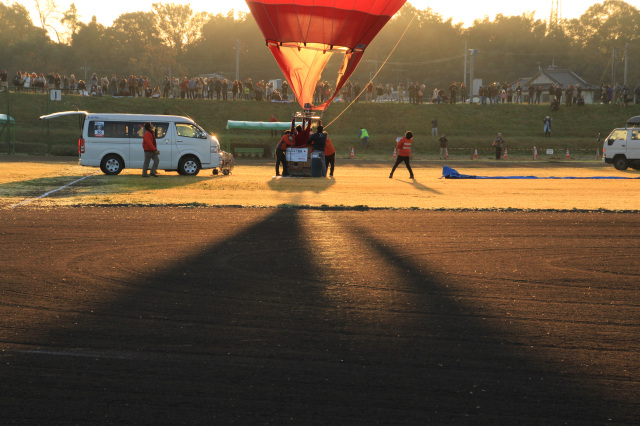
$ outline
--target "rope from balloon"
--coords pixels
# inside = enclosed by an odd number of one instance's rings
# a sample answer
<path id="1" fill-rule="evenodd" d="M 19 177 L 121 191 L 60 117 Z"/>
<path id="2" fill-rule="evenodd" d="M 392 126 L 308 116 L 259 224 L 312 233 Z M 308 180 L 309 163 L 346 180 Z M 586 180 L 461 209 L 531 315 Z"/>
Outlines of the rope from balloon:
<path id="1" fill-rule="evenodd" d="M 374 81 L 374 80 L 385 65 L 400 43 L 404 37 L 409 28 L 416 16 L 415 13 L 414 15 L 403 32 L 396 44 L 378 70 L 373 76 L 367 84 L 365 84 L 363 89 L 345 109 L 329 123 L 323 127 L 326 129 L 332 124 L 353 105 L 356 101 L 365 91 L 368 85 Z"/>

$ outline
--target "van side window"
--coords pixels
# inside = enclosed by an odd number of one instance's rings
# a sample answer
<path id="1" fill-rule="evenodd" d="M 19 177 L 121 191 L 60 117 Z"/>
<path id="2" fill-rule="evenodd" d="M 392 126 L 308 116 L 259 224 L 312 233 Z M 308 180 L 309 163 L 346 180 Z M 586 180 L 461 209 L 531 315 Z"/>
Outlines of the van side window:
<path id="1" fill-rule="evenodd" d="M 144 125 L 146 123 L 133 122 L 135 123 L 131 123 L 131 138 L 143 138 L 145 132 Z M 154 122 L 152 123 L 155 127 L 155 133 L 156 139 L 163 139 L 166 135 L 168 129 L 169 123 L 166 122 L 162 123 L 158 123 Z"/>
<path id="2" fill-rule="evenodd" d="M 128 123 L 123 122 L 107 121 L 99 121 L 90 121 L 88 128 L 88 137 L 122 138 L 128 138 Z"/>
<path id="3" fill-rule="evenodd" d="M 619 140 L 626 141 L 628 132 L 627 129 L 620 129 L 612 132 L 607 141 L 608 145 L 612 145 L 614 142 Z"/>
<path id="4" fill-rule="evenodd" d="M 640 140 L 640 130 L 633 130 L 632 133 L 631 139 L 634 140 Z"/>
<path id="5" fill-rule="evenodd" d="M 206 134 L 198 127 L 192 124 L 182 123 L 176 123 L 176 127 L 178 135 L 182 137 L 195 138 L 206 139 Z"/>

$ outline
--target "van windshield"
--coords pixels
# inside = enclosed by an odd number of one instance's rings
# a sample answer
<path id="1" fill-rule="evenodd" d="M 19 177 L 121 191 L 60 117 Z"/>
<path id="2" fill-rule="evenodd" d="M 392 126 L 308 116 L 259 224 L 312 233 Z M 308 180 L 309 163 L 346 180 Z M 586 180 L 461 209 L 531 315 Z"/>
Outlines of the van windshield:
<path id="1" fill-rule="evenodd" d="M 178 135 L 182 137 L 194 138 L 205 139 L 207 138 L 206 133 L 198 127 L 192 124 L 182 123 L 176 123 L 176 127 Z"/>
<path id="2" fill-rule="evenodd" d="M 624 142 L 627 138 L 627 133 L 628 133 L 627 129 L 618 129 L 613 131 L 607 139 L 608 145 L 612 145 L 615 141 L 623 140 Z"/>

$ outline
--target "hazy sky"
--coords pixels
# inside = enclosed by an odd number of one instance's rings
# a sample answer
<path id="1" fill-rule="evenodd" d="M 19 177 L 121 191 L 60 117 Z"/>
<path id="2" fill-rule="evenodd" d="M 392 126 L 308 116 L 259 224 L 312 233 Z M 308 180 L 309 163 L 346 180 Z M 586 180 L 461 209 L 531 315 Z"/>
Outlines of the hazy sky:
<path id="1" fill-rule="evenodd" d="M 473 20 L 487 16 L 492 20 L 499 13 L 509 16 L 535 11 L 537 19 L 549 19 L 552 1 L 548 0 L 527 1 L 509 0 L 472 1 L 466 0 L 414 0 L 409 2 L 418 9 L 425 9 L 429 7 L 435 12 L 447 19 L 452 16 L 454 23 L 462 22 L 466 26 L 472 25 Z M 98 21 L 106 26 L 110 26 L 115 19 L 122 13 L 139 11 L 150 11 L 153 3 L 190 3 L 193 10 L 213 13 L 226 12 L 232 9 L 239 11 L 249 11 L 244 0 L 193 0 L 189 2 L 177 0 L 139 0 L 135 1 L 125 0 L 111 0 L 104 2 L 92 0 L 75 0 L 75 4 L 81 16 L 81 21 L 88 22 L 94 14 Z M 603 2 L 592 0 L 560 0 L 561 6 L 561 17 L 570 19 L 579 17 L 593 4 Z M 35 10 L 35 2 L 31 0 L 19 2 L 26 6 L 31 13 L 35 25 L 39 24 Z M 73 0 L 56 0 L 55 4 L 62 10 L 66 10 Z M 640 0 L 626 0 L 626 2 L 640 9 Z M 13 0 L 4 0 L 5 4 L 13 3 Z"/>

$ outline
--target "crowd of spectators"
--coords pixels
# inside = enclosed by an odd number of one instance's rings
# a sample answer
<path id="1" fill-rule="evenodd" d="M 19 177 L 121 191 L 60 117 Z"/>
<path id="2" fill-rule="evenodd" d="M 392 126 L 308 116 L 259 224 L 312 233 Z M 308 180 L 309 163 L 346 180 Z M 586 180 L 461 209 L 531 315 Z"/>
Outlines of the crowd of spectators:
<path id="1" fill-rule="evenodd" d="M 15 91 L 19 91 L 38 93 L 44 93 L 50 90 L 60 90 L 64 93 L 93 96 L 102 96 L 107 95 L 125 97 L 173 98 L 194 99 L 215 99 L 220 100 L 239 99 L 250 100 L 275 99 L 286 100 L 288 96 L 288 85 L 285 81 L 279 91 L 275 90 L 272 82 L 265 84 L 264 79 L 254 83 L 250 77 L 244 81 L 236 80 L 232 81 L 219 77 L 165 77 L 161 84 L 154 86 L 148 76 L 138 75 L 133 75 L 117 77 L 116 74 L 99 76 L 95 72 L 86 82 L 73 74 L 69 76 L 51 72 L 47 74 L 17 71 L 13 79 L 9 80 L 6 70 L 0 72 L 0 87 L 8 87 L 10 81 Z"/>
<path id="2" fill-rule="evenodd" d="M 176 77 L 167 75 L 160 84 L 153 85 L 148 76 L 133 75 L 117 77 L 116 74 L 99 76 L 94 72 L 86 82 L 72 74 L 68 76 L 53 72 L 43 73 L 17 71 L 12 81 L 4 69 L 0 74 L 0 90 L 11 85 L 18 91 L 41 93 L 54 89 L 66 93 L 93 96 L 110 96 L 133 97 L 232 100 L 263 100 L 290 101 L 289 84 L 285 79 L 279 87 L 274 87 L 274 81 L 260 80 L 254 83 L 251 78 L 231 81 L 219 76 Z M 393 102 L 418 104 L 465 103 L 469 100 L 468 90 L 464 83 L 454 82 L 447 88 L 429 88 L 423 83 L 418 82 L 387 84 L 369 82 L 363 89 L 359 82 L 349 80 L 343 87 L 337 99 L 349 103 L 353 101 L 378 102 Z M 495 82 L 478 88 L 479 104 L 518 103 L 540 104 L 544 93 L 548 92 L 548 103 L 557 106 L 563 101 L 567 106 L 584 104 L 583 88 L 579 85 L 550 84 L 546 87 L 529 85 L 525 89 L 520 82 L 514 84 Z M 593 101 L 605 104 L 627 105 L 633 102 L 640 103 L 640 84 L 633 90 L 627 85 L 617 84 L 613 86 L 602 83 L 593 95 Z M 328 81 L 320 81 L 315 88 L 314 101 L 316 105 L 323 103 L 332 96 L 334 89 Z"/>

